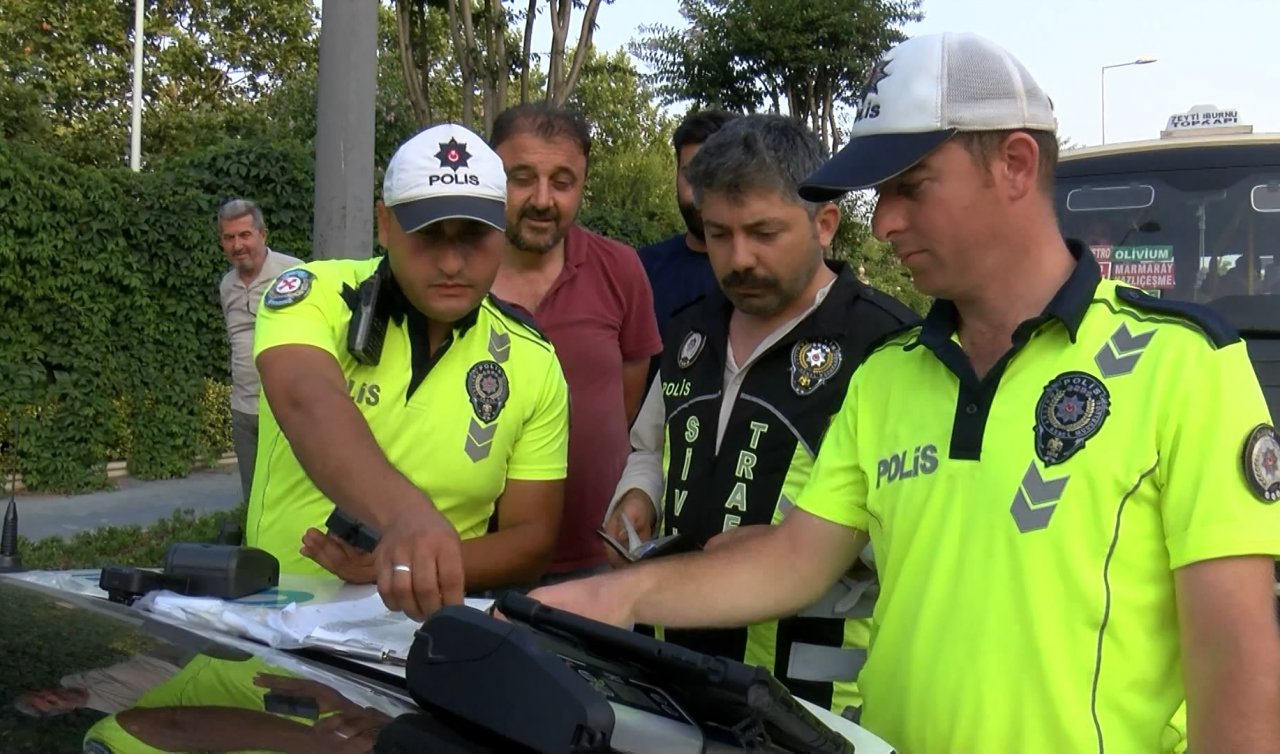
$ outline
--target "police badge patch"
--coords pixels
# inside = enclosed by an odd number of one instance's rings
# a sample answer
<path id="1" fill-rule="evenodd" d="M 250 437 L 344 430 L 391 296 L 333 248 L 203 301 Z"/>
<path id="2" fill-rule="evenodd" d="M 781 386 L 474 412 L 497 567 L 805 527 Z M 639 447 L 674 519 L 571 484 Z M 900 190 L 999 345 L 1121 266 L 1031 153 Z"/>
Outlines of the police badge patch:
<path id="1" fill-rule="evenodd" d="M 696 331 L 690 331 L 682 342 L 677 357 L 677 364 L 679 368 L 686 369 L 696 360 L 705 344 L 705 337 L 700 333 Z"/>
<path id="2" fill-rule="evenodd" d="M 1065 462 L 1083 447 L 1088 439 L 1097 433 L 1109 414 L 1110 400 L 1106 387 L 1095 377 L 1084 372 L 1074 371 L 1058 375 L 1045 386 L 1035 412 L 1036 453 L 1046 467 Z"/>
<path id="3" fill-rule="evenodd" d="M 1245 476 L 1250 486 L 1259 499 L 1269 504 L 1280 500 L 1280 441 L 1273 427 L 1263 424 L 1256 427 L 1250 434 L 1244 446 L 1243 461 Z"/>
<path id="4" fill-rule="evenodd" d="M 842 362 L 842 355 L 838 344 L 834 340 L 824 339 L 820 340 L 801 340 L 796 343 L 791 352 L 790 380 L 792 389 L 799 395 L 805 396 L 814 392 L 837 372 Z"/>
<path id="5" fill-rule="evenodd" d="M 509 384 L 504 369 L 495 361 L 483 361 L 473 365 L 468 372 L 466 379 L 466 385 L 470 401 L 478 419 L 485 423 L 490 423 L 497 419 L 509 396 Z"/>
<path id="6" fill-rule="evenodd" d="M 304 299 L 309 293 L 315 275 L 306 269 L 293 269 L 279 275 L 266 294 L 263 302 L 268 308 L 277 309 L 284 308 Z"/>

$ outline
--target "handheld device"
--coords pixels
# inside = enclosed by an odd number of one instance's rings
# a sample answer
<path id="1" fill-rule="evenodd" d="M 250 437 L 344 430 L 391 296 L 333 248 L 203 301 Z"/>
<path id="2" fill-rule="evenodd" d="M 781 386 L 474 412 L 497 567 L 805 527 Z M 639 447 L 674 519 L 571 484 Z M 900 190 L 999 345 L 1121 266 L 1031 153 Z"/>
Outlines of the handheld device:
<path id="1" fill-rule="evenodd" d="M 830 729 L 799 703 L 781 683 L 764 668 L 701 653 L 628 631 L 545 605 L 522 594 L 507 593 L 495 603 L 501 614 L 559 639 L 570 641 L 590 657 L 607 658 L 633 667 L 668 693 L 671 699 L 713 739 L 736 744 L 749 751 L 802 752 L 829 752 L 833 754 L 855 754 L 850 741 Z"/>
<path id="2" fill-rule="evenodd" d="M 507 622 L 470 608 L 455 605 L 436 612 L 419 628 L 406 665 L 408 690 L 424 711 L 484 732 L 503 751 L 568 752 L 659 751 L 672 754 L 738 751 L 853 754 L 853 743 L 827 727 L 797 701 L 765 669 L 706 655 L 550 608 L 523 595 L 509 592 L 496 603 Z"/>
<path id="3" fill-rule="evenodd" d="M 357 304 L 348 326 L 347 339 L 347 350 L 357 362 L 363 365 L 375 365 L 379 362 L 389 322 L 389 311 L 383 300 L 386 273 L 384 264 L 370 277 L 360 284 L 357 293 Z"/>
<path id="4" fill-rule="evenodd" d="M 335 507 L 334 512 L 327 518 L 326 525 L 328 533 L 342 540 L 348 544 L 364 552 L 372 553 L 380 540 L 380 535 L 373 529 L 363 524 L 352 516 L 339 508 Z"/>

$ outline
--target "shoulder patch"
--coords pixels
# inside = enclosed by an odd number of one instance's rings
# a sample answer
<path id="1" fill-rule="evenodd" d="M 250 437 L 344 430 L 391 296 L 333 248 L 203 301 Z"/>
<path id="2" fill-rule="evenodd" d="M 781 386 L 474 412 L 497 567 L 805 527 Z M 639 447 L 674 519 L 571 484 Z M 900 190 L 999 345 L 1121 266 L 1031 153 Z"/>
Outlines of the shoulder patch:
<path id="1" fill-rule="evenodd" d="M 1246 478 L 1250 486 L 1259 500 L 1269 504 L 1280 500 L 1280 441 L 1275 430 L 1270 425 L 1262 424 L 1254 428 L 1246 440 L 1243 453 L 1243 465 Z"/>
<path id="2" fill-rule="evenodd" d="M 292 305 L 306 298 L 310 292 L 315 275 L 310 271 L 304 268 L 296 268 L 287 271 L 278 276 L 266 293 L 262 303 L 267 307 L 273 309 L 281 309 Z"/>
<path id="3" fill-rule="evenodd" d="M 1116 295 L 1121 301 L 1141 310 L 1184 320 L 1199 329 L 1216 348 L 1222 348 L 1241 340 L 1235 328 L 1213 309 L 1193 302 L 1156 298 L 1139 289 L 1126 286 L 1117 286 Z"/>
<path id="4" fill-rule="evenodd" d="M 525 310 L 490 293 L 487 299 L 505 316 L 518 322 L 523 325 L 541 340 L 550 344 L 550 340 L 542 330 L 534 318 Z"/>

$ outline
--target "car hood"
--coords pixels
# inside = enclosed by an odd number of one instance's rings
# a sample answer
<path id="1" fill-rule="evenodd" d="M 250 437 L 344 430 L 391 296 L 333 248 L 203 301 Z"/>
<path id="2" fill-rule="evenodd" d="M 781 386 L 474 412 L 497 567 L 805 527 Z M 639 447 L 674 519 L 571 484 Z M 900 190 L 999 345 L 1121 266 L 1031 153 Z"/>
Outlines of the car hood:
<path id="1" fill-rule="evenodd" d="M 372 728 L 414 708 L 401 679 L 340 658 L 279 651 L 252 642 L 183 627 L 115 603 L 57 591 L 25 581 L 0 576 L 0 738 L 7 754 L 65 752 L 145 752 L 215 748 L 219 750 L 284 750 L 319 742 L 317 721 L 343 714 Z"/>

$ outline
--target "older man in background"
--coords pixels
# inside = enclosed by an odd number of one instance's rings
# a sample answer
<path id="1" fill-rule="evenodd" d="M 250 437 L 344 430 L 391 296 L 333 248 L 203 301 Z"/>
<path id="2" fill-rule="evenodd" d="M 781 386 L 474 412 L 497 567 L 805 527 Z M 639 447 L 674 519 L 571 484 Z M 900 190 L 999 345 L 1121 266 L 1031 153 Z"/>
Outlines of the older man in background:
<path id="1" fill-rule="evenodd" d="M 267 245 L 267 233 L 261 209 L 253 202 L 245 199 L 231 199 L 218 208 L 217 223 L 221 248 L 232 267 L 223 277 L 220 284 L 220 298 L 229 341 L 232 381 L 231 406 L 233 446 L 237 457 L 242 486 L 243 499 L 247 500 L 251 489 L 257 447 L 259 376 L 253 362 L 253 336 L 258 306 L 267 287 L 281 272 L 303 263 L 299 259 L 270 249 Z"/>

